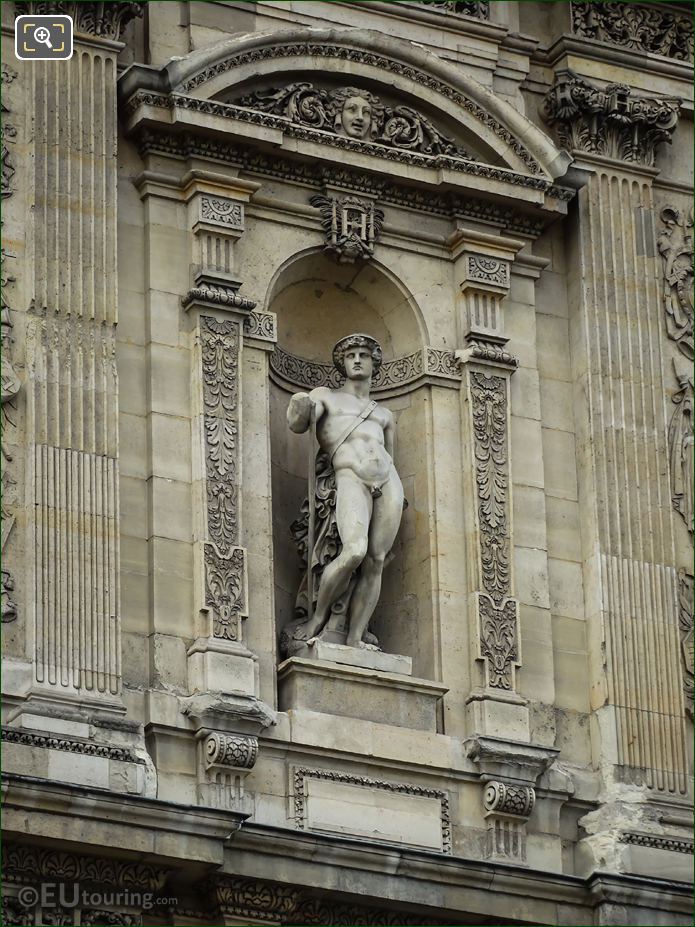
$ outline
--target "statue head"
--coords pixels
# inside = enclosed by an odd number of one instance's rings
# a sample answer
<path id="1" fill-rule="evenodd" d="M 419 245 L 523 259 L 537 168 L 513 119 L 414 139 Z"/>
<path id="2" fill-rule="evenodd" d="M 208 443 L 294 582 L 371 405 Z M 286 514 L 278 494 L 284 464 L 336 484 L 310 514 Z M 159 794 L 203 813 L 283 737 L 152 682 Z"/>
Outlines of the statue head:
<path id="1" fill-rule="evenodd" d="M 338 341 L 333 349 L 333 363 L 340 373 L 350 379 L 363 379 L 376 373 L 382 362 L 382 349 L 378 342 L 370 336 L 363 333 L 356 333 L 347 336 Z M 367 363 L 364 363 L 365 351 L 368 352 Z"/>
<path id="2" fill-rule="evenodd" d="M 379 100 L 372 94 L 366 91 L 351 87 L 347 87 L 331 92 L 330 96 L 332 107 L 334 130 L 339 134 L 362 140 L 371 137 L 378 116 L 383 109 Z"/>

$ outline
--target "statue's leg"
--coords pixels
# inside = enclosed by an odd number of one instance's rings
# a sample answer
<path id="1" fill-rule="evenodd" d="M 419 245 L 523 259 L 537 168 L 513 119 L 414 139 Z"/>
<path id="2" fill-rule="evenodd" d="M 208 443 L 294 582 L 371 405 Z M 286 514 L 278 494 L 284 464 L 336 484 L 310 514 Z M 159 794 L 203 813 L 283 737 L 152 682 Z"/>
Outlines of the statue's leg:
<path id="1" fill-rule="evenodd" d="M 309 640 L 320 632 L 329 617 L 332 605 L 345 592 L 354 571 L 360 566 L 367 552 L 370 521 L 372 510 L 372 498 L 366 486 L 349 470 L 336 471 L 336 522 L 342 545 L 341 553 L 324 568 L 315 611 L 311 620 L 297 629 L 293 637 L 299 640 Z"/>
<path id="2" fill-rule="evenodd" d="M 364 646 L 362 639 L 377 604 L 381 589 L 382 574 L 385 560 L 392 547 L 401 522 L 403 510 L 403 488 L 397 473 L 393 470 L 389 479 L 381 488 L 382 494 L 374 502 L 372 519 L 369 532 L 368 550 L 361 567 L 359 579 L 352 596 L 350 610 L 350 624 L 346 643 L 351 646 Z"/>

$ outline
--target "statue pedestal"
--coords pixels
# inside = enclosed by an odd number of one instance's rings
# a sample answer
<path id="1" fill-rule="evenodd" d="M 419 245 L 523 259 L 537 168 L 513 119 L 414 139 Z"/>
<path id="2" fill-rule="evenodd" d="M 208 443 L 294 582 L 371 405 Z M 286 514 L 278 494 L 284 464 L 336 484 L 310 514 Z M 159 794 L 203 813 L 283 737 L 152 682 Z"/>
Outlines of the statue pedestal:
<path id="1" fill-rule="evenodd" d="M 412 666 L 410 658 L 318 641 L 308 649 L 309 656 L 294 656 L 282 662 L 278 668 L 279 707 L 281 711 L 305 710 L 425 731 L 437 732 L 437 703 L 449 689 L 441 684 L 411 677 Z"/>

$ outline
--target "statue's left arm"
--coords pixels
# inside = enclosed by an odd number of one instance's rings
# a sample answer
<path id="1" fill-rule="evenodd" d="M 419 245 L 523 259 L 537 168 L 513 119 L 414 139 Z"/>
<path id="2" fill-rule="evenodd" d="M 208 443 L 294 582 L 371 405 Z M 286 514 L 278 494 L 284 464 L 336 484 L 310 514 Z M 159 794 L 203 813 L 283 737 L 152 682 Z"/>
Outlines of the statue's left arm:
<path id="1" fill-rule="evenodd" d="M 390 410 L 387 409 L 388 419 L 384 429 L 384 445 L 387 452 L 393 461 L 394 457 L 394 447 L 395 427 L 395 423 L 393 415 Z"/>

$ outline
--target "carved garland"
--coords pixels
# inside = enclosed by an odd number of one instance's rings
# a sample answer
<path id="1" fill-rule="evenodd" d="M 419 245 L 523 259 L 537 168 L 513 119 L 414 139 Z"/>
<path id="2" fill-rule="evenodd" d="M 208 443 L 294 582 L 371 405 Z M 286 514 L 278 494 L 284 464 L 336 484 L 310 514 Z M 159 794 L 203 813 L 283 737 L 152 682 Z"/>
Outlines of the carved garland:
<path id="1" fill-rule="evenodd" d="M 239 466 L 238 429 L 239 402 L 238 365 L 240 342 L 239 323 L 231 320 L 220 321 L 208 316 L 200 316 L 200 333 L 202 368 L 208 541 L 204 546 L 205 582 L 205 602 L 213 611 L 213 636 L 229 640 L 238 640 L 241 614 L 244 608 L 244 552 L 239 546 L 238 499 Z"/>
<path id="2" fill-rule="evenodd" d="M 346 783 L 373 789 L 438 799 L 441 804 L 442 851 L 448 854 L 452 853 L 452 844 L 449 797 L 446 791 L 417 786 L 407 783 L 395 783 L 387 780 L 375 779 L 364 776 L 356 776 L 326 769 L 295 767 L 293 773 L 295 822 L 297 829 L 306 829 L 306 801 L 305 782 L 307 778 Z"/>
<path id="3" fill-rule="evenodd" d="M 372 52 L 335 45 L 325 45 L 307 42 L 272 46 L 236 54 L 213 66 L 207 68 L 182 84 L 181 89 L 187 93 L 219 75 L 246 64 L 253 64 L 264 60 L 308 56 L 312 58 L 335 58 L 385 70 L 392 74 L 402 76 L 443 95 L 464 109 L 489 128 L 508 145 L 533 174 L 541 174 L 541 166 L 518 140 L 490 114 L 467 97 L 435 78 L 413 67 Z"/>
<path id="4" fill-rule="evenodd" d="M 620 84 L 608 84 L 603 90 L 593 86 L 588 82 L 569 71 L 559 76 L 544 100 L 544 115 L 549 124 L 554 125 L 561 145 L 570 150 L 577 149 L 590 153 L 650 166 L 654 166 L 657 146 L 663 142 L 670 142 L 679 118 L 681 101 L 675 98 L 658 99 L 634 96 L 630 87 Z"/>
<path id="5" fill-rule="evenodd" d="M 571 0 L 572 29 L 575 34 L 631 49 L 665 56 L 671 59 L 693 62 L 694 38 L 692 19 L 669 10 L 657 9 L 656 5 L 642 6 L 634 3 L 616 2 L 579 2 Z"/>

